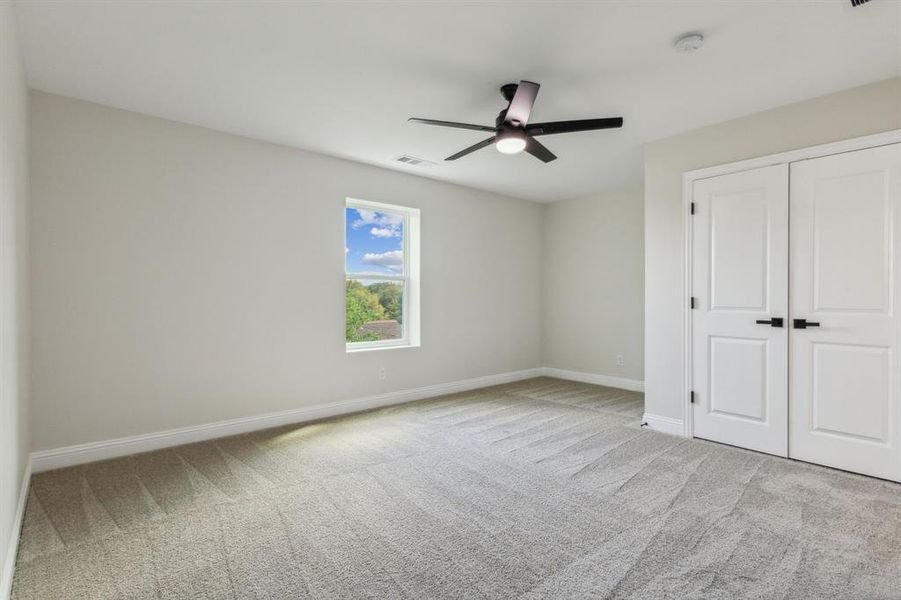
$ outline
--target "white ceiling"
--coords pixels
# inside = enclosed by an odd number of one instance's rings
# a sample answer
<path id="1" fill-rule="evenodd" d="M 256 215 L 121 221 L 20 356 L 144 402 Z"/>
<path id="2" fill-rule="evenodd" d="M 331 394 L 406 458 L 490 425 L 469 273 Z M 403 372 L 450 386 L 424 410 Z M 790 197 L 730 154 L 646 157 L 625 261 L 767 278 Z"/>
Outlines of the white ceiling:
<path id="1" fill-rule="evenodd" d="M 848 0 L 742 0 L 599 2 L 370 2 L 126 1 L 27 1 L 17 5 L 29 84 L 34 88 L 537 201 L 554 201 L 640 181 L 643 143 L 685 130 L 901 74 L 901 0 L 880 0 L 852 9 Z M 504 102 L 497 90 L 502 83 L 526 78 L 543 84 L 531 120 L 542 121 L 623 115 L 623 130 L 569 134 L 541 138 L 560 159 L 545 165 L 527 154 L 503 156 L 490 147 L 452 163 L 441 159 L 486 137 L 483 133 L 407 123 L 410 116 L 491 124 Z M 678 54 L 670 47 L 675 37 L 686 31 L 703 31 L 708 43 L 695 54 Z M 403 153 L 439 162 L 429 169 L 404 166 L 391 160 Z"/>

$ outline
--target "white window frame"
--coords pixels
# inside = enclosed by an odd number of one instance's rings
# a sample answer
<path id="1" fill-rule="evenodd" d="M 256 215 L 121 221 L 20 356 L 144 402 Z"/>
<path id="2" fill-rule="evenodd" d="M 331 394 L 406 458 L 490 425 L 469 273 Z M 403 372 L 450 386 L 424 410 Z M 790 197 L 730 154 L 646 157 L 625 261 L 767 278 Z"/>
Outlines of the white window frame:
<path id="1" fill-rule="evenodd" d="M 345 248 L 348 247 L 346 238 L 347 224 L 347 208 L 359 208 L 403 215 L 403 252 L 404 262 L 403 275 L 396 275 L 367 272 L 347 272 L 347 265 L 345 257 L 345 282 L 349 279 L 367 279 L 383 281 L 397 281 L 403 283 L 402 326 L 403 335 L 400 339 L 357 342 L 345 342 L 347 353 L 387 349 L 420 347 L 420 313 L 419 290 L 420 277 L 419 254 L 419 238 L 420 210 L 415 208 L 358 199 L 347 197 L 344 208 Z"/>

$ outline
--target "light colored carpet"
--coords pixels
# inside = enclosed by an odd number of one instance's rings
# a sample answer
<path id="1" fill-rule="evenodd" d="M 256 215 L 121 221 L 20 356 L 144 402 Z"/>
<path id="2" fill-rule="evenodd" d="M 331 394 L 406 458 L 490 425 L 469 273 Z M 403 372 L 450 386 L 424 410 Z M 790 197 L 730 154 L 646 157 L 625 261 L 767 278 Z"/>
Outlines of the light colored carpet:
<path id="1" fill-rule="evenodd" d="M 14 600 L 137 598 L 416 598 L 901 598 L 901 485 L 699 441 L 690 441 L 638 428 L 641 394 L 542 378 L 311 424 L 292 426 L 36 475 L 30 492 L 14 587 Z"/>

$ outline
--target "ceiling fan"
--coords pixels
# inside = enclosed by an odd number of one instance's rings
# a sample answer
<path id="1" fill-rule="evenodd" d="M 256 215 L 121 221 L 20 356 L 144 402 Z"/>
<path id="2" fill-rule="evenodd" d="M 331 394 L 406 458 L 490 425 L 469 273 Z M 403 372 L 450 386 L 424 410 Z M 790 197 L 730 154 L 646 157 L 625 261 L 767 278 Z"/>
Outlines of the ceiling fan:
<path id="1" fill-rule="evenodd" d="M 622 117 L 561 121 L 529 124 L 529 119 L 540 85 L 529 81 L 520 81 L 520 84 L 510 83 L 502 86 L 500 90 L 504 98 L 509 102 L 508 107 L 498 113 L 495 127 L 421 118 L 409 118 L 410 121 L 431 125 L 480 131 L 493 132 L 492 136 L 446 158 L 447 161 L 456 160 L 475 151 L 493 144 L 501 153 L 513 154 L 525 151 L 546 163 L 555 160 L 556 156 L 542 144 L 536 140 L 535 136 L 614 128 L 622 127 L 623 121 Z"/>

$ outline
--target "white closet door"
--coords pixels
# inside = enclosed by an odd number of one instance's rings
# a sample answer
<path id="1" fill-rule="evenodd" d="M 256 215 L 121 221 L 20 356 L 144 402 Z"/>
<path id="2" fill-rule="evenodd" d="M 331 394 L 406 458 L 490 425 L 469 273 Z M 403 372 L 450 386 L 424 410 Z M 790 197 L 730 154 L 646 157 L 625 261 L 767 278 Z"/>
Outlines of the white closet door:
<path id="1" fill-rule="evenodd" d="M 807 327 L 791 329 L 791 415 L 789 455 L 794 458 L 894 480 L 901 480 L 901 355 L 898 309 L 899 282 L 896 273 L 901 260 L 897 240 L 901 210 L 901 143 L 800 162 L 791 164 L 791 318 L 807 320 Z"/>
<path id="2" fill-rule="evenodd" d="M 694 436 L 783 456 L 787 456 L 787 328 L 759 322 L 788 318 L 788 165 L 777 165 L 769 167 L 696 181 L 694 187 L 692 296 L 696 299 L 692 317 L 693 371 L 692 375 Z"/>

